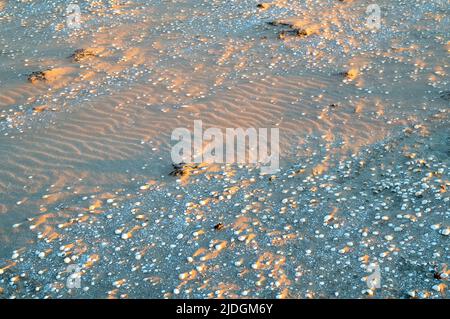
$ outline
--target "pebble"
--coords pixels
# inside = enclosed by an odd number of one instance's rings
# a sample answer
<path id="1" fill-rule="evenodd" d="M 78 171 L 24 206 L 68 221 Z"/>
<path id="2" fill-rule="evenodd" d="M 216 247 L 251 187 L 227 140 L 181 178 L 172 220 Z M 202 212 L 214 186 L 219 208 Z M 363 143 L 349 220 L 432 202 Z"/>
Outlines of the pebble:
<path id="1" fill-rule="evenodd" d="M 238 237 L 238 240 L 242 242 L 243 241 L 245 241 L 246 237 L 245 235 L 242 235 Z"/>
<path id="2" fill-rule="evenodd" d="M 431 288 L 434 290 L 438 292 L 443 292 L 445 289 L 445 285 L 443 284 L 437 284 L 439 285 L 435 285 Z"/>

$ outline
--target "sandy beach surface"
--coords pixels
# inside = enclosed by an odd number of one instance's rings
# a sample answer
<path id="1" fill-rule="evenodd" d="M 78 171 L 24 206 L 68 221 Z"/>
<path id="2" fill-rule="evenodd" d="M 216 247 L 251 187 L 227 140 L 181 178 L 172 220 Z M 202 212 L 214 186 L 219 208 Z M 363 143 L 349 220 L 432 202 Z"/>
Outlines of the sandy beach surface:
<path id="1" fill-rule="evenodd" d="M 388 1 L 340 0 L 268 1 L 139 0 L 81 1 L 79 27 L 71 26 L 67 0 L 25 1 L 0 0 L 0 298 L 448 298 L 450 251 L 450 81 L 450 2 L 446 0 Z M 171 133 L 178 127 L 192 128 L 196 119 L 208 128 L 279 128 L 280 170 L 275 174 L 261 175 L 258 165 L 227 163 L 182 167 L 179 176 L 172 176 Z M 376 3 L 381 15 L 379 29 L 370 27 L 368 6 Z M 376 268 L 381 286 L 367 285 Z"/>

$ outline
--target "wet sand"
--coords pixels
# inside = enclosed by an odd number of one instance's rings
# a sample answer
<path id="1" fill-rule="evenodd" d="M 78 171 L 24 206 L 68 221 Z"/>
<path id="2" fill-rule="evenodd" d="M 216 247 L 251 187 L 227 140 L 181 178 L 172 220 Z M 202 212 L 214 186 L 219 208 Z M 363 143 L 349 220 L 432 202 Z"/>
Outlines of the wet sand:
<path id="1" fill-rule="evenodd" d="M 255 1 L 151 1 L 85 2 L 81 7 L 82 21 L 80 30 L 67 29 L 64 15 L 67 3 L 47 0 L 39 4 L 0 2 L 0 298 L 178 298 L 260 297 L 265 298 L 448 298 L 450 206 L 448 193 L 450 144 L 449 101 L 449 3 L 444 1 L 418 1 L 402 4 L 379 0 L 382 13 L 381 30 L 371 32 L 366 25 L 368 1 L 277 1 L 260 9 Z M 281 168 L 273 177 L 259 175 L 259 168 L 243 165 L 205 165 L 183 178 L 171 176 L 170 133 L 177 127 L 190 127 L 200 118 L 207 127 L 280 128 Z M 365 279 L 373 262 L 380 265 L 382 288 L 368 289 Z M 82 288 L 67 289 L 68 265 L 77 265 Z"/>

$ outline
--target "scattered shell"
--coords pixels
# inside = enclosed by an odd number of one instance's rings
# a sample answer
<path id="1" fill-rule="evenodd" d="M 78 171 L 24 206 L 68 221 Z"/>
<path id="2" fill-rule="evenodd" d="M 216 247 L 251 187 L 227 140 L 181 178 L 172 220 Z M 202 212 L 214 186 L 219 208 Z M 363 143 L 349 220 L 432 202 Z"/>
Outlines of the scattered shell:
<path id="1" fill-rule="evenodd" d="M 178 276 L 180 280 L 185 280 L 183 279 L 187 278 L 188 274 L 187 273 L 183 273 Z"/>
<path id="2" fill-rule="evenodd" d="M 33 107 L 32 111 L 33 110 L 36 113 L 40 113 L 45 111 L 48 110 L 48 106 L 46 105 L 40 105 L 42 106 L 37 106 Z"/>
<path id="3" fill-rule="evenodd" d="M 440 229 L 440 224 L 435 224 L 431 226 L 431 229 L 436 230 Z"/>
<path id="4" fill-rule="evenodd" d="M 327 223 L 333 219 L 334 218 L 333 215 L 329 214 L 331 215 L 326 215 L 324 218 L 323 222 L 326 223 Z"/>
<path id="5" fill-rule="evenodd" d="M 445 284 L 442 283 L 440 284 L 435 285 L 431 288 L 434 290 L 438 292 L 444 292 L 447 287 Z"/>
<path id="6" fill-rule="evenodd" d="M 127 240 L 127 239 L 131 238 L 131 235 L 128 233 L 123 233 L 121 236 L 121 237 L 123 240 Z"/>

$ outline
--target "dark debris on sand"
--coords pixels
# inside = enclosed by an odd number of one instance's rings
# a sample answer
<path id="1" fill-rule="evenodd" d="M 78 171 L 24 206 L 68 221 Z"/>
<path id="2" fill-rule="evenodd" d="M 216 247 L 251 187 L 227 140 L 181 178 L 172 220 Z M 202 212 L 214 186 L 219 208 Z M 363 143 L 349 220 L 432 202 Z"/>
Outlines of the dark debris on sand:
<path id="1" fill-rule="evenodd" d="M 173 168 L 173 170 L 168 174 L 171 176 L 185 176 L 190 171 L 194 169 L 198 168 L 198 165 L 192 164 L 181 163 L 177 164 L 172 164 Z"/>
<path id="2" fill-rule="evenodd" d="M 46 74 L 45 76 L 45 71 L 35 71 L 28 75 L 28 81 L 32 83 L 40 82 L 43 81 L 47 81 Z"/>
<path id="3" fill-rule="evenodd" d="M 96 55 L 91 50 L 87 49 L 77 49 L 70 57 L 73 61 L 78 62 L 80 62 L 90 57 L 94 57 Z"/>

